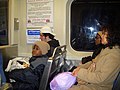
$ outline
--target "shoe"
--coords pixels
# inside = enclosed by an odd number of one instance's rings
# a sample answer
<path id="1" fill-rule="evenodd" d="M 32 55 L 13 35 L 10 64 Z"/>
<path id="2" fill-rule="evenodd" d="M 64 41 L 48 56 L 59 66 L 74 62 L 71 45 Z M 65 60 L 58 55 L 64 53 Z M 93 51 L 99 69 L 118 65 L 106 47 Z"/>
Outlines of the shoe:
<path id="1" fill-rule="evenodd" d="M 12 90 L 12 85 L 10 83 L 6 83 L 3 85 L 2 86 L 0 89 L 1 90 L 9 90 L 7 89 Z"/>

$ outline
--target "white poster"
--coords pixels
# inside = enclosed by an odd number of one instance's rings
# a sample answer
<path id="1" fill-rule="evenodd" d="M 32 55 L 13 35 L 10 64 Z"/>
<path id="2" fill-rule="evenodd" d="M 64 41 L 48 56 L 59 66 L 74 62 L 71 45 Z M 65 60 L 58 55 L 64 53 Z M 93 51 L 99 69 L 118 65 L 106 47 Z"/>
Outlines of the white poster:
<path id="1" fill-rule="evenodd" d="M 48 26 L 53 27 L 53 0 L 27 0 L 27 28 L 30 27 L 41 27 L 47 25 Z"/>
<path id="2" fill-rule="evenodd" d="M 26 29 L 27 42 L 27 44 L 32 44 L 37 41 L 40 41 L 40 30 L 32 29 L 28 29 L 27 31 Z"/>

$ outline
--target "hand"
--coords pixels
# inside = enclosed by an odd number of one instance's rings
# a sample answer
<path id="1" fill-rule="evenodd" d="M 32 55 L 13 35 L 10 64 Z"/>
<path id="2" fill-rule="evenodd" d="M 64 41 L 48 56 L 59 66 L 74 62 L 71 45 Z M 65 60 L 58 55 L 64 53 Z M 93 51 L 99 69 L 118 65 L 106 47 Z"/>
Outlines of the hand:
<path id="1" fill-rule="evenodd" d="M 72 74 L 73 76 L 77 76 L 78 72 L 80 69 L 78 66 L 77 68 L 73 70 Z"/>
<path id="2" fill-rule="evenodd" d="M 77 78 L 77 80 L 78 84 L 83 85 L 88 84 L 86 81 L 82 80 L 79 78 Z"/>
<path id="3" fill-rule="evenodd" d="M 29 64 L 25 63 L 23 63 L 23 65 L 25 68 L 29 67 Z"/>

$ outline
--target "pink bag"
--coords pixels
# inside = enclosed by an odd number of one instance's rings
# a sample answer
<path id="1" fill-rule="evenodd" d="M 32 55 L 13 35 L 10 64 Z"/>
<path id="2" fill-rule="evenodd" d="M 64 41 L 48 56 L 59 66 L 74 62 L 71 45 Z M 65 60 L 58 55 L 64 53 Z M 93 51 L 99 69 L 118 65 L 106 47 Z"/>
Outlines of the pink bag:
<path id="1" fill-rule="evenodd" d="M 54 77 L 52 81 L 50 83 L 50 89 L 53 90 L 65 90 L 69 89 L 72 85 L 74 85 L 76 81 L 76 77 L 72 76 L 71 73 L 72 72 L 65 72 L 61 73 Z"/>

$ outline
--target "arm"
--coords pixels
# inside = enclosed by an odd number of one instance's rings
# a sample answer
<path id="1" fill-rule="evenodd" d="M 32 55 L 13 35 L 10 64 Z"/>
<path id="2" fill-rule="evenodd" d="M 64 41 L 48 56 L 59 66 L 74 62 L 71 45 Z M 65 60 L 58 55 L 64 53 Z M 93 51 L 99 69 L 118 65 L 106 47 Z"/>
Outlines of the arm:
<path id="1" fill-rule="evenodd" d="M 114 75 L 118 72 L 118 71 L 120 67 L 119 57 L 116 57 L 115 54 L 110 54 L 104 57 L 104 62 L 101 67 L 100 71 L 95 72 L 91 72 L 87 69 L 81 68 L 78 73 L 77 75 L 78 77 L 79 78 L 90 83 L 101 83 L 106 80 L 112 77 L 116 78 L 115 77 Z"/>
<path id="2" fill-rule="evenodd" d="M 73 76 L 77 76 L 78 71 L 79 73 L 80 68 L 85 68 L 86 69 L 91 65 L 92 61 L 90 61 L 84 64 L 80 64 L 77 68 L 73 70 L 72 74 Z"/>
<path id="3" fill-rule="evenodd" d="M 84 64 L 81 64 L 77 67 L 82 68 L 83 68 L 87 69 L 92 63 L 92 61 L 90 61 Z"/>

